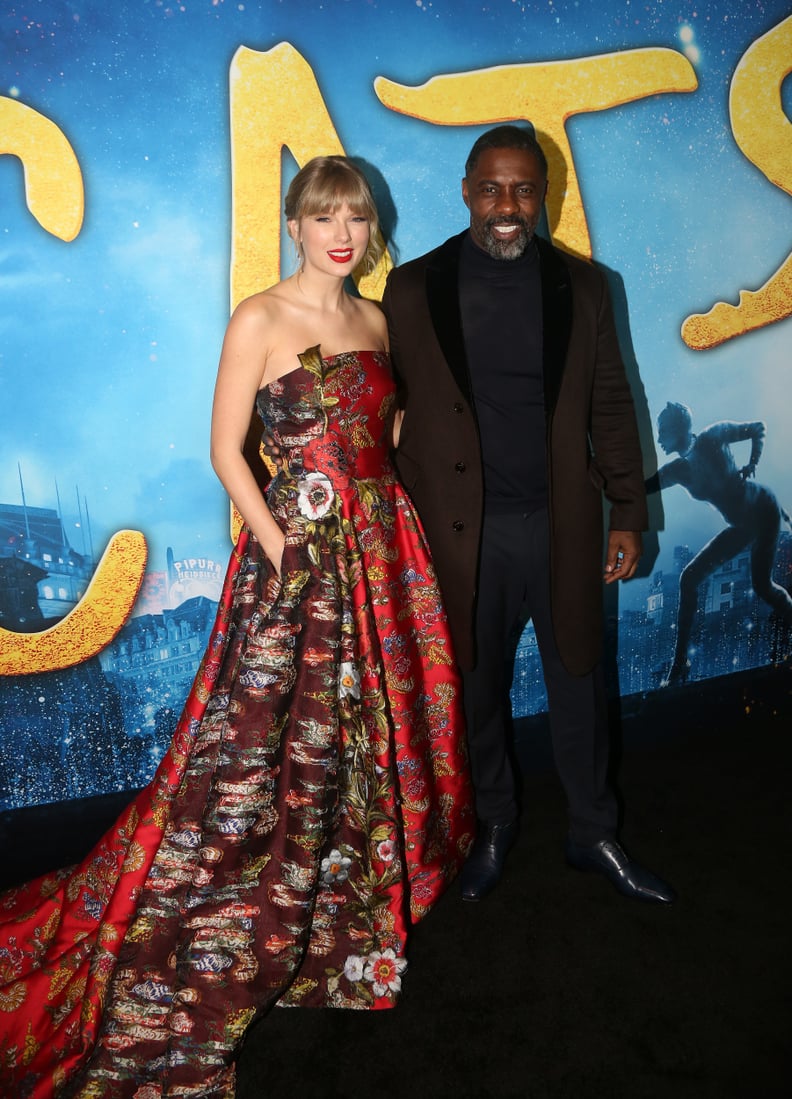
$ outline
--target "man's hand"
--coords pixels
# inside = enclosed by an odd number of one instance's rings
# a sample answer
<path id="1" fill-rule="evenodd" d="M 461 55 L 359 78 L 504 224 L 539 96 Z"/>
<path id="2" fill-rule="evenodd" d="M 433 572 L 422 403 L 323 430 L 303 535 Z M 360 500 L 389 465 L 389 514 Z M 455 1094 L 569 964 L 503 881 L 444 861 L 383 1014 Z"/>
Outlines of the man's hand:
<path id="1" fill-rule="evenodd" d="M 626 580 L 634 575 L 642 552 L 642 540 L 641 533 L 636 531 L 624 531 L 610 530 L 608 537 L 608 544 L 604 574 L 604 583 L 609 584 L 617 580 Z"/>
<path id="2" fill-rule="evenodd" d="M 273 476 L 282 470 L 284 465 L 281 451 L 274 439 L 269 433 L 265 432 L 262 436 L 259 452 L 262 458 Z"/>

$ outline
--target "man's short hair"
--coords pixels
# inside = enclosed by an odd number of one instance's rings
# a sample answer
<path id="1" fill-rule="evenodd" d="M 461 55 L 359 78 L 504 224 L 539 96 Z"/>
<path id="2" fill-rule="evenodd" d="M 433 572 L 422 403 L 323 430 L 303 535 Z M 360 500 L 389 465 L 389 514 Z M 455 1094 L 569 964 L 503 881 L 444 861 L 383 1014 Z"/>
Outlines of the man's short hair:
<path id="1" fill-rule="evenodd" d="M 533 126 L 529 122 L 525 127 L 511 124 L 500 125 L 487 131 L 478 138 L 472 147 L 465 165 L 465 173 L 467 177 L 475 168 L 482 153 L 490 149 L 504 148 L 525 150 L 535 156 L 542 169 L 544 175 L 547 176 L 547 160 L 544 151 L 536 138 Z"/>

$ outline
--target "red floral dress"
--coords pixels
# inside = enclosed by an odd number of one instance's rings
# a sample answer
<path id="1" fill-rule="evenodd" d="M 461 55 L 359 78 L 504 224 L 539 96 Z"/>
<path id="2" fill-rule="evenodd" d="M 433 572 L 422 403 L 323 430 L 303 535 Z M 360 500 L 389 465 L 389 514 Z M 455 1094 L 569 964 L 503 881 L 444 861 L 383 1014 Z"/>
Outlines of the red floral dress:
<path id="1" fill-rule="evenodd" d="M 459 687 L 440 596 L 420 526 L 388 460 L 387 429 L 394 393 L 385 353 L 351 352 L 323 360 L 316 347 L 300 356 L 301 366 L 258 393 L 259 412 L 281 449 L 285 466 L 269 487 L 268 503 L 287 535 L 280 580 L 246 528 L 233 552 L 210 642 L 173 740 L 154 778 L 79 867 L 45 876 L 0 898 L 0 1094 L 22 1098 L 60 1095 L 88 1097 L 233 1096 L 235 1054 L 250 1021 L 274 1004 L 383 1009 L 392 1005 L 401 987 L 407 926 L 426 912 L 461 866 L 474 828 Z"/>

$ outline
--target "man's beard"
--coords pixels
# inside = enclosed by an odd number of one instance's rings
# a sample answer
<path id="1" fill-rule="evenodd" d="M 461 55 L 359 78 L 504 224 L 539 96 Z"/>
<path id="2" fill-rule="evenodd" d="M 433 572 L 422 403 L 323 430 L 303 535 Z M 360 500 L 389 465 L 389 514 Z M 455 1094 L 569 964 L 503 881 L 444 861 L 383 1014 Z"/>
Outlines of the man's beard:
<path id="1" fill-rule="evenodd" d="M 478 239 L 480 244 L 491 257 L 498 260 L 515 260 L 520 258 L 525 252 L 533 237 L 535 227 L 527 218 L 514 216 L 510 218 L 494 217 L 477 221 L 475 227 L 477 231 L 475 235 Z M 520 225 L 520 231 L 517 236 L 507 241 L 498 238 L 493 231 L 494 227 L 501 225 L 516 225 Z"/>

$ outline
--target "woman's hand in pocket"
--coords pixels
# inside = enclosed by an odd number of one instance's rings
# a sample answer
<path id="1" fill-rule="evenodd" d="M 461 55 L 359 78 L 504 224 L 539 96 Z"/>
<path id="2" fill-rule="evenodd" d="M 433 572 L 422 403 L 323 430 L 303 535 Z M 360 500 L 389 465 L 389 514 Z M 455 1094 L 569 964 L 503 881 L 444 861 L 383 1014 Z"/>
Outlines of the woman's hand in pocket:
<path id="1" fill-rule="evenodd" d="M 282 579 L 282 569 L 283 557 L 285 546 L 285 537 L 282 533 L 280 538 L 276 544 L 265 548 L 265 552 L 279 579 Z"/>

